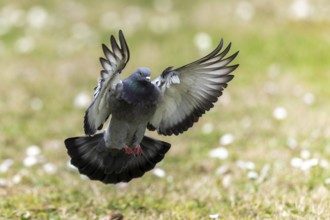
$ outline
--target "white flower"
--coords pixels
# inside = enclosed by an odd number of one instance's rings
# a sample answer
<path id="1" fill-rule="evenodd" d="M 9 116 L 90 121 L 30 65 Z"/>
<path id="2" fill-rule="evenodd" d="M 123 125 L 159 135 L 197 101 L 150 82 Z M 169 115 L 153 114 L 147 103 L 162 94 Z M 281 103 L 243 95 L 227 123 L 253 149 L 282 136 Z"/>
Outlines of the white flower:
<path id="1" fill-rule="evenodd" d="M 237 160 L 239 161 L 236 161 L 236 166 L 237 166 L 241 169 L 245 169 L 245 162 L 241 160 Z"/>
<path id="2" fill-rule="evenodd" d="M 301 158 L 295 157 L 291 159 L 291 163 L 290 161 L 292 167 L 299 168 L 302 166 L 303 162 L 303 160 Z"/>
<path id="3" fill-rule="evenodd" d="M 38 161 L 37 157 L 33 156 L 26 156 L 28 157 L 24 158 L 23 163 L 26 167 L 31 167 L 37 164 L 38 162 Z"/>
<path id="4" fill-rule="evenodd" d="M 248 1 L 241 1 L 237 6 L 236 11 L 236 15 L 241 19 L 245 21 L 250 21 L 253 17 L 255 13 L 255 11 L 253 5 Z"/>
<path id="5" fill-rule="evenodd" d="M 221 145 L 227 145 L 232 144 L 234 140 L 234 136 L 232 134 L 226 133 L 228 134 L 224 134 L 220 139 L 220 141 L 219 141 Z"/>
<path id="6" fill-rule="evenodd" d="M 218 219 L 219 215 L 220 214 L 211 214 L 208 216 L 212 219 Z"/>
<path id="7" fill-rule="evenodd" d="M 27 53 L 33 51 L 35 47 L 35 42 L 33 38 L 31 37 L 21 37 L 16 41 L 15 46 L 16 51 L 23 54 L 23 53 Z"/>
<path id="8" fill-rule="evenodd" d="M 253 180 L 257 179 L 259 175 L 258 174 L 258 173 L 254 171 L 250 171 L 247 173 L 247 177 L 250 179 L 254 179 Z"/>
<path id="9" fill-rule="evenodd" d="M 114 185 L 119 189 L 122 189 L 127 188 L 127 187 L 129 183 L 125 182 L 120 182 Z"/>
<path id="10" fill-rule="evenodd" d="M 232 176 L 231 174 L 227 174 L 223 176 L 222 181 L 222 186 L 225 188 L 227 188 L 231 185 L 232 181 Z"/>
<path id="11" fill-rule="evenodd" d="M 251 161 L 246 161 L 245 163 L 245 167 L 249 170 L 254 170 L 255 168 L 255 164 Z"/>
<path id="12" fill-rule="evenodd" d="M 17 174 L 12 177 L 12 182 L 15 184 L 17 184 L 21 182 L 22 178 L 23 177 L 19 174 Z"/>
<path id="13" fill-rule="evenodd" d="M 153 174 L 158 177 L 160 178 L 164 178 L 166 175 L 165 171 L 163 169 L 159 168 L 154 168 L 153 170 Z"/>
<path id="14" fill-rule="evenodd" d="M 273 117 L 277 120 L 284 120 L 287 116 L 287 110 L 283 107 L 276 107 L 273 111 Z"/>
<path id="15" fill-rule="evenodd" d="M 196 34 L 194 40 L 196 46 L 199 50 L 203 52 L 203 51 L 207 51 L 211 49 L 212 44 L 212 40 L 210 36 L 206 33 L 202 32 L 200 32 Z"/>
<path id="16" fill-rule="evenodd" d="M 31 213 L 28 211 L 27 211 L 21 215 L 21 218 L 24 219 L 30 219 L 31 217 Z"/>
<path id="17" fill-rule="evenodd" d="M 288 138 L 287 140 L 287 144 L 289 148 L 294 149 L 298 146 L 298 143 L 296 139 L 294 138 Z"/>
<path id="18" fill-rule="evenodd" d="M 297 168 L 299 168 L 304 171 L 309 170 L 311 168 L 320 164 L 320 162 L 318 158 L 314 158 L 308 159 L 309 157 L 309 153 L 307 158 L 307 155 L 305 159 L 305 160 L 301 158 L 297 158 L 297 157 L 291 159 L 291 166 Z"/>
<path id="19" fill-rule="evenodd" d="M 311 105 L 315 102 L 315 98 L 313 94 L 309 92 L 309 93 L 304 94 L 303 98 L 303 102 L 307 105 Z"/>
<path id="20" fill-rule="evenodd" d="M 255 164 L 251 161 L 246 161 L 238 160 L 236 163 L 237 166 L 242 169 L 245 170 L 245 169 L 250 170 L 254 170 L 255 168 Z"/>
<path id="21" fill-rule="evenodd" d="M 325 168 L 323 169 L 328 169 L 329 167 L 329 162 L 327 160 L 323 159 L 321 159 L 319 163 L 320 167 Z"/>
<path id="22" fill-rule="evenodd" d="M 300 157 L 303 159 L 309 159 L 310 157 L 310 152 L 307 150 L 305 149 L 300 152 Z"/>
<path id="23" fill-rule="evenodd" d="M 51 163 L 47 163 L 43 165 L 43 169 L 46 173 L 51 174 L 55 174 L 57 171 L 57 166 L 55 164 Z"/>
<path id="24" fill-rule="evenodd" d="M 313 158 L 308 160 L 307 160 L 303 162 L 300 168 L 303 170 L 308 170 L 313 167 L 318 165 L 319 164 L 319 160 L 317 158 Z"/>
<path id="25" fill-rule="evenodd" d="M 290 16 L 294 19 L 299 20 L 308 18 L 310 15 L 312 10 L 311 9 L 311 5 L 310 5 L 308 0 L 294 0 L 290 8 L 290 12 L 289 10 Z"/>
<path id="26" fill-rule="evenodd" d="M 214 149 L 209 152 L 209 157 L 213 158 L 217 158 L 222 160 L 227 159 L 229 154 L 227 149 L 223 147 L 219 147 L 219 148 Z"/>
<path id="27" fill-rule="evenodd" d="M 212 123 L 205 123 L 204 125 L 203 123 L 202 129 L 202 133 L 206 134 L 210 134 L 214 129 L 214 127 Z"/>
<path id="28" fill-rule="evenodd" d="M 0 187 L 4 187 L 8 185 L 8 181 L 6 179 L 2 178 L 0 178 Z"/>
<path id="29" fill-rule="evenodd" d="M 39 147 L 35 145 L 33 145 L 29 146 L 26 150 L 26 155 L 29 156 L 33 157 L 36 156 L 40 155 L 41 151 Z"/>
<path id="30" fill-rule="evenodd" d="M 330 185 L 330 178 L 326 178 L 325 180 L 325 184 Z"/>
<path id="31" fill-rule="evenodd" d="M 218 175 L 222 175 L 228 172 L 229 168 L 227 167 L 229 166 L 224 165 L 220 166 L 216 171 L 217 176 Z"/>
<path id="32" fill-rule="evenodd" d="M 80 109 L 84 109 L 89 106 L 91 99 L 89 95 L 83 92 L 80 93 L 75 97 L 74 102 L 74 106 Z"/>
<path id="33" fill-rule="evenodd" d="M 46 25 L 48 16 L 48 13 L 43 7 L 39 6 L 33 6 L 28 12 L 27 17 L 27 21 L 30 26 L 34 28 L 38 28 L 38 29 L 43 27 Z"/>
<path id="34" fill-rule="evenodd" d="M 3 161 L 0 165 L 0 172 L 3 173 L 7 172 L 12 165 L 13 165 L 14 161 L 11 159 L 7 159 Z"/>
<path id="35" fill-rule="evenodd" d="M 270 165 L 269 164 L 265 164 L 261 170 L 260 173 L 258 181 L 261 182 L 265 180 L 269 173 L 270 167 Z"/>

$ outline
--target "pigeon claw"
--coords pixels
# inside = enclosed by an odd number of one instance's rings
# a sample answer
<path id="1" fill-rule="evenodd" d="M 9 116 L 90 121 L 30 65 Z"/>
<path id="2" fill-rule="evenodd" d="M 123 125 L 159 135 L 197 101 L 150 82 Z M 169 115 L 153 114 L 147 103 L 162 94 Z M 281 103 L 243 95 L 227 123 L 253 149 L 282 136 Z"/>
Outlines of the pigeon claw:
<path id="1" fill-rule="evenodd" d="M 135 150 L 134 150 L 126 145 L 123 149 L 126 154 L 130 155 L 135 156 Z"/>
<path id="2" fill-rule="evenodd" d="M 136 145 L 134 149 L 135 154 L 137 155 L 141 155 L 143 152 L 143 151 L 140 145 Z"/>

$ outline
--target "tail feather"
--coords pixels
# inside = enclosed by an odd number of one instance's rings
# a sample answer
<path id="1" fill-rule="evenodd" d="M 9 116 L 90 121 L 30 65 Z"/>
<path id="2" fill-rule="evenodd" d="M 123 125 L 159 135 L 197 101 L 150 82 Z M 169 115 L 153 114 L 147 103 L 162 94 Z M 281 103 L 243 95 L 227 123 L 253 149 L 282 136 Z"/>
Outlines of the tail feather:
<path id="1" fill-rule="evenodd" d="M 101 172 L 103 164 L 103 161 L 98 159 L 103 157 L 101 152 L 97 151 L 96 147 L 104 135 L 98 134 L 94 136 L 77 137 L 69 138 L 65 140 L 65 144 L 67 148 L 69 156 L 71 157 L 71 164 L 75 166 L 79 169 L 79 172 L 87 176 L 92 180 L 96 180 L 104 178 L 105 174 Z"/>
<path id="2" fill-rule="evenodd" d="M 143 151 L 142 155 L 133 156 L 125 154 L 124 151 L 116 150 L 106 151 L 105 145 L 102 133 L 91 136 L 73 137 L 65 140 L 65 144 L 69 155 L 71 158 L 71 163 L 78 168 L 79 172 L 87 176 L 93 180 L 98 180 L 104 183 L 108 183 L 129 182 L 131 179 L 140 177 L 144 175 L 144 173 L 154 168 L 156 164 L 162 160 L 167 152 L 170 148 L 170 144 L 162 141 L 145 136 L 140 144 Z"/>
<path id="3" fill-rule="evenodd" d="M 141 147 L 143 148 L 145 156 L 150 162 L 152 164 L 158 163 L 158 162 L 162 160 L 169 149 L 171 145 L 165 142 L 156 140 L 152 138 L 145 136 L 144 137 L 141 143 Z M 162 145 L 167 145 L 167 147 L 162 147 Z"/>

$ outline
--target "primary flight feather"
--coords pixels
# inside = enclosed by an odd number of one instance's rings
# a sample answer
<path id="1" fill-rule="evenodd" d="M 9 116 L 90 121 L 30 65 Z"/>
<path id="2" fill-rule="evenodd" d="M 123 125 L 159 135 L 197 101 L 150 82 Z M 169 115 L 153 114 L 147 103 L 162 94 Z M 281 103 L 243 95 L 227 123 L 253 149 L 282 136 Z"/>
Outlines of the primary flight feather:
<path id="1" fill-rule="evenodd" d="M 145 133 L 146 129 L 155 130 L 162 135 L 178 135 L 188 130 L 206 111 L 210 110 L 221 95 L 223 90 L 234 76 L 229 74 L 237 68 L 238 64 L 230 65 L 239 52 L 226 56 L 230 50 L 231 43 L 223 50 L 223 39 L 212 53 L 196 61 L 178 68 L 168 67 L 161 73 L 159 77 L 152 81 L 150 79 L 151 72 L 148 68 L 140 67 L 134 73 L 124 80 L 121 80 L 120 75 L 130 58 L 129 49 L 122 31 L 119 31 L 119 44 L 112 35 L 110 39 L 111 49 L 103 44 L 102 47 L 105 57 L 100 59 L 102 67 L 101 76 L 95 89 L 92 102 L 86 111 L 84 119 L 84 129 L 86 136 L 67 138 L 65 142 L 72 164 L 78 168 L 79 172 L 94 180 L 98 180 L 107 183 L 127 182 L 134 178 L 140 177 L 146 172 L 154 168 L 157 163 L 161 161 L 166 153 L 170 148 L 171 144 L 146 136 Z M 110 122 L 107 127 L 102 133 L 95 133 L 102 129 L 103 125 L 110 116 Z"/>

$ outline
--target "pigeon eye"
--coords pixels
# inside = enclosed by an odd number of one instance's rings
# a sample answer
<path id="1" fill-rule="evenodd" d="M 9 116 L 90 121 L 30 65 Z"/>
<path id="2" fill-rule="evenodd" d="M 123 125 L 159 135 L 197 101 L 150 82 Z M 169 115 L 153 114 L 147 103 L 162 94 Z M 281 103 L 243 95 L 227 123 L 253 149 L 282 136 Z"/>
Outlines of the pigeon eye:
<path id="1" fill-rule="evenodd" d="M 140 71 L 139 74 L 140 76 L 144 76 L 143 75 Z"/>

